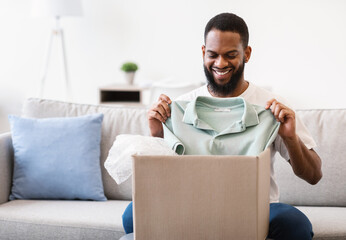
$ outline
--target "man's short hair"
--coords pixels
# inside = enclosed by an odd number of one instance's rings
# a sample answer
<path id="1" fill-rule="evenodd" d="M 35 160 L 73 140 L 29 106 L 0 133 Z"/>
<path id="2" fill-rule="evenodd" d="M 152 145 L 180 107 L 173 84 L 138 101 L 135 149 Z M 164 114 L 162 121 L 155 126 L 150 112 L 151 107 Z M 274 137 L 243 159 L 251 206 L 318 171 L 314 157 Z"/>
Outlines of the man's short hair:
<path id="1" fill-rule="evenodd" d="M 240 17 L 232 13 L 221 13 L 210 19 L 205 28 L 204 39 L 205 43 L 206 42 L 206 38 L 208 33 L 213 29 L 216 29 L 222 31 L 229 31 L 234 32 L 239 34 L 244 48 L 248 46 L 249 35 L 248 28 L 244 20 Z"/>

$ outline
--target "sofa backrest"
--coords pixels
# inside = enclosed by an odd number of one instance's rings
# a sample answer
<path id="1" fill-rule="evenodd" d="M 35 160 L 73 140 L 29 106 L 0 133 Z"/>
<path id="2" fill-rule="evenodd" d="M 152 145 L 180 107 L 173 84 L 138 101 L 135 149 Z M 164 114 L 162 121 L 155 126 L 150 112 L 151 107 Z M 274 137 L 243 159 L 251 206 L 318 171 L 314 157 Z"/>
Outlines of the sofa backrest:
<path id="1" fill-rule="evenodd" d="M 346 109 L 327 109 L 323 110 L 297 110 L 297 114 L 306 125 L 318 146 L 314 149 L 322 159 L 322 165 L 323 177 L 317 185 L 310 185 L 303 180 L 295 176 L 290 165 L 277 154 L 274 167 L 275 173 L 280 190 L 280 201 L 295 205 L 346 206 L 346 176 L 345 172 L 346 166 Z M 101 154 L 101 166 L 105 193 L 108 199 L 125 200 L 130 200 L 132 196 L 132 182 L 131 178 L 125 182 L 119 185 L 112 179 L 104 167 L 104 162 L 108 155 L 108 152 L 118 134 L 132 134 L 149 135 L 147 119 L 147 109 L 143 108 L 129 108 L 69 103 L 50 100 L 35 99 L 31 98 L 26 100 L 24 104 L 22 114 L 27 117 L 43 118 L 50 117 L 68 117 L 77 116 L 94 113 L 103 113 L 104 117 L 102 129 Z"/>
<path id="2" fill-rule="evenodd" d="M 119 107 L 69 103 L 51 100 L 47 100 L 30 98 L 25 101 L 23 106 L 22 113 L 24 117 L 42 118 L 55 117 L 72 117 L 95 113 L 103 113 L 104 117 L 102 125 L 101 156 L 100 160 L 105 194 L 108 199 L 119 200 L 130 200 L 132 197 L 132 182 L 131 178 L 125 182 L 119 185 L 111 178 L 104 166 L 104 162 L 115 139 L 118 134 L 130 134 L 149 135 L 149 132 L 147 120 L 147 109 L 143 108 L 129 108 Z"/>
<path id="3" fill-rule="evenodd" d="M 316 142 L 317 146 L 314 150 L 318 153 L 322 161 L 322 168 L 323 176 L 319 183 L 315 185 L 310 185 L 303 180 L 295 176 L 290 165 L 277 154 L 274 168 L 280 191 L 280 202 L 296 205 L 342 206 L 346 206 L 346 109 L 326 109 L 324 110 L 298 110 L 297 114 L 305 124 Z"/>

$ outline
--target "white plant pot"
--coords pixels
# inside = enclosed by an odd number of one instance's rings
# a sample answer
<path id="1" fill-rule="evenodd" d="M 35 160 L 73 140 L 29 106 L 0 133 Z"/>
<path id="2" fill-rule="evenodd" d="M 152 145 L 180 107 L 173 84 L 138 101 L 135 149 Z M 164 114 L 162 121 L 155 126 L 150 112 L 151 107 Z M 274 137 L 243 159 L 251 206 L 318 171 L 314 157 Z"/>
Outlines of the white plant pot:
<path id="1" fill-rule="evenodd" d="M 125 77 L 126 81 L 129 85 L 133 85 L 135 74 L 135 72 L 125 72 Z"/>

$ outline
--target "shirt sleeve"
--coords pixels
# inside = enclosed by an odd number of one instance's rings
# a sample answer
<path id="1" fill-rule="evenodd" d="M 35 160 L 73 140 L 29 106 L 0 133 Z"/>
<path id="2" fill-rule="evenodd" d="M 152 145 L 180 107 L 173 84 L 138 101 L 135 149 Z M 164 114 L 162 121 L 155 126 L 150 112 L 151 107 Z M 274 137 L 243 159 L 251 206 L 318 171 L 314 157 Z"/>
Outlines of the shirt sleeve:
<path id="1" fill-rule="evenodd" d="M 280 125 L 280 123 L 278 122 L 276 122 L 273 127 L 271 134 L 269 136 L 269 140 L 267 140 L 267 145 L 266 143 L 265 149 L 271 146 L 273 143 L 278 137 L 278 133 Z"/>
<path id="2" fill-rule="evenodd" d="M 300 117 L 296 115 L 296 131 L 298 136 L 308 149 L 312 149 L 316 147 L 317 146 L 314 140 L 306 127 Z M 288 151 L 281 137 L 278 135 L 275 140 L 274 143 L 274 149 L 279 152 L 282 157 L 287 161 L 290 159 Z"/>
<path id="3" fill-rule="evenodd" d="M 183 144 L 172 132 L 165 124 L 163 124 L 164 136 L 164 138 L 168 145 L 174 151 L 178 154 L 181 155 L 183 155 L 185 151 L 185 147 Z"/>

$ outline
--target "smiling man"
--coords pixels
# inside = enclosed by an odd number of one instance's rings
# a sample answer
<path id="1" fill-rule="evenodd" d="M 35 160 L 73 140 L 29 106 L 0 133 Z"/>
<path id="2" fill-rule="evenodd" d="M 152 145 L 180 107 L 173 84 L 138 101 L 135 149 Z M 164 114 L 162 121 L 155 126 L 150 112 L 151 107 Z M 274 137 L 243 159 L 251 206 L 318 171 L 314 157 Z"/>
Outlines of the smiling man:
<path id="1" fill-rule="evenodd" d="M 244 48 L 239 34 L 229 31 L 223 31 L 216 29 L 210 29 L 205 36 L 206 45 L 202 45 L 202 49 L 204 61 L 204 70 L 208 83 L 208 89 L 212 96 L 219 97 L 227 97 L 238 96 L 247 89 L 248 83 L 244 79 L 244 71 L 245 63 L 249 60 L 251 53 L 251 47 L 247 46 L 248 38 L 248 34 L 245 38 L 247 48 Z M 207 26 L 208 30 L 212 26 L 211 23 Z"/>
<path id="2" fill-rule="evenodd" d="M 311 224 L 307 217 L 297 209 L 287 204 L 279 203 L 279 193 L 273 170 L 273 157 L 277 151 L 290 163 L 295 174 L 311 184 L 316 184 L 322 177 L 320 158 L 313 149 L 316 145 L 314 141 L 300 120 L 284 99 L 244 79 L 244 69 L 251 56 L 252 48 L 248 45 L 249 35 L 247 26 L 243 19 L 232 13 L 222 13 L 212 18 L 206 26 L 204 36 L 205 44 L 202 48 L 205 75 L 207 80 L 207 84 L 180 97 L 176 100 L 192 101 L 199 96 L 206 96 L 220 98 L 242 97 L 249 103 L 269 109 L 280 124 L 278 135 L 271 147 L 272 153 L 272 165 L 270 193 L 270 222 L 268 238 L 279 240 L 303 240 L 312 239 L 313 233 Z M 170 109 L 171 99 L 167 96 L 162 94 L 148 112 L 149 127 L 152 136 L 163 137 L 163 124 L 169 118 L 171 113 Z M 129 223 L 132 219 L 125 219 L 130 216 L 124 212 L 124 222 Z"/>

